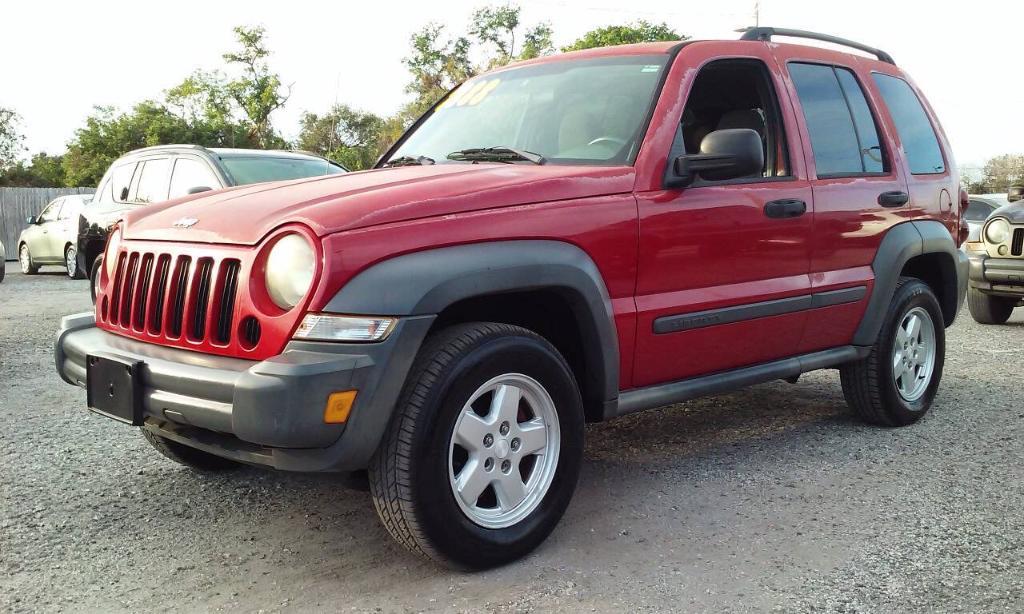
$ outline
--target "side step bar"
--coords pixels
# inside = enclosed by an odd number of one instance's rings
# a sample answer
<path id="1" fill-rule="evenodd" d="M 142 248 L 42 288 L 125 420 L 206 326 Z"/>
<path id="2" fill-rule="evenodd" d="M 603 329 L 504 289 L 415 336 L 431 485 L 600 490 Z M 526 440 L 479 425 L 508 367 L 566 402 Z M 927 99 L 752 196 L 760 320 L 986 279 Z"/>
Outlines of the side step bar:
<path id="1" fill-rule="evenodd" d="M 834 367 L 866 357 L 870 351 L 870 347 L 844 346 L 714 374 L 624 391 L 620 394 L 616 415 L 620 416 L 635 412 L 712 395 L 774 380 L 792 378 L 809 371 Z"/>

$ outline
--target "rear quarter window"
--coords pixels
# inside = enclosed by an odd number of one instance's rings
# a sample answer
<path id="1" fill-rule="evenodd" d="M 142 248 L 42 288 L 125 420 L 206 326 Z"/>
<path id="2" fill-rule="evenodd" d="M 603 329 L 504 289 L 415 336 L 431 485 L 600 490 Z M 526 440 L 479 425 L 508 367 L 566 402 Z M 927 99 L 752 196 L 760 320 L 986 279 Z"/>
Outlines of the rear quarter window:
<path id="1" fill-rule="evenodd" d="M 908 83 L 903 79 L 874 72 L 873 77 L 897 130 L 912 174 L 937 174 L 945 172 L 945 163 L 937 137 L 931 122 L 918 97 Z"/>

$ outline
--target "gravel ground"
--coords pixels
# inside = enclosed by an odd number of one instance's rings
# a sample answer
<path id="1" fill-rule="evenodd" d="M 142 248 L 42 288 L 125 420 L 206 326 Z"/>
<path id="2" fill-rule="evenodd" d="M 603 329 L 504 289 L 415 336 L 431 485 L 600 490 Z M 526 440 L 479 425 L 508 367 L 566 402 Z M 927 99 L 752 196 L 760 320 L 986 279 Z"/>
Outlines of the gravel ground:
<path id="1" fill-rule="evenodd" d="M 53 371 L 50 346 L 61 315 L 89 308 L 87 284 L 54 273 L 25 278 L 8 262 L 0 303 L 0 609 L 19 611 L 488 611 L 636 611 L 1020 612 L 1024 607 L 1024 407 L 1020 382 L 1024 308 L 1006 326 L 980 327 L 965 314 L 949 332 L 945 378 L 932 413 L 916 426 L 897 430 L 866 427 L 848 417 L 835 371 L 806 374 L 797 385 L 774 383 L 588 427 L 585 464 L 578 491 L 561 525 L 540 549 L 519 563 L 481 574 L 454 573 L 417 560 L 393 544 L 378 523 L 368 494 L 355 479 L 333 475 L 297 475 L 250 469 L 219 476 L 198 475 L 161 458 L 134 430 L 85 411 L 85 392 L 62 383 Z"/>

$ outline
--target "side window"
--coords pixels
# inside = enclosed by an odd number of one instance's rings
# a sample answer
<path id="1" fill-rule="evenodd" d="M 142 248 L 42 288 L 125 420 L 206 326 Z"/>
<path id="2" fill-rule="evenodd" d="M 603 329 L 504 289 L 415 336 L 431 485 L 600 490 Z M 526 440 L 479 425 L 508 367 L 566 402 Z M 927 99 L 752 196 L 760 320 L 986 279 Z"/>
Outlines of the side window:
<path id="1" fill-rule="evenodd" d="M 168 182 L 167 180 L 170 167 L 170 158 L 156 158 L 144 161 L 143 164 L 134 199 L 135 202 L 145 204 L 163 201 L 167 199 Z"/>
<path id="2" fill-rule="evenodd" d="M 64 220 L 76 218 L 81 212 L 84 206 L 83 200 L 81 198 L 72 196 L 73 197 L 66 197 L 60 215 L 60 219 Z"/>
<path id="3" fill-rule="evenodd" d="M 123 203 L 128 202 L 129 189 L 137 164 L 135 161 L 115 167 L 113 170 L 110 181 L 113 201 L 119 203 Z"/>
<path id="4" fill-rule="evenodd" d="M 701 69 L 694 82 L 684 108 L 680 130 L 673 148 L 673 155 L 699 152 L 702 140 L 713 131 L 725 129 L 752 129 L 761 137 L 765 156 L 765 165 L 758 177 L 780 177 L 789 175 L 787 148 L 774 86 L 765 65 L 759 60 L 742 59 L 713 61 Z"/>
<path id="5" fill-rule="evenodd" d="M 190 189 L 200 187 L 215 189 L 220 188 L 220 183 L 207 164 L 194 158 L 184 157 L 176 159 L 171 179 L 168 198 L 173 199 L 187 195 Z"/>
<path id="6" fill-rule="evenodd" d="M 878 73 L 872 75 L 892 118 L 906 154 L 912 174 L 937 174 L 945 171 L 945 163 L 940 146 L 931 122 L 920 101 L 908 83 L 902 79 Z"/>
<path id="7" fill-rule="evenodd" d="M 793 62 L 788 67 L 801 106 L 809 134 L 818 178 L 884 172 L 886 165 L 875 122 L 860 85 L 850 70 L 824 65 Z"/>
<path id="8" fill-rule="evenodd" d="M 971 200 L 964 214 L 964 218 L 969 221 L 981 222 L 987 219 L 994 209 L 991 206 L 981 201 Z"/>
<path id="9" fill-rule="evenodd" d="M 58 198 L 51 202 L 40 214 L 38 218 L 40 222 L 50 222 L 58 219 L 63 200 L 63 198 Z"/>

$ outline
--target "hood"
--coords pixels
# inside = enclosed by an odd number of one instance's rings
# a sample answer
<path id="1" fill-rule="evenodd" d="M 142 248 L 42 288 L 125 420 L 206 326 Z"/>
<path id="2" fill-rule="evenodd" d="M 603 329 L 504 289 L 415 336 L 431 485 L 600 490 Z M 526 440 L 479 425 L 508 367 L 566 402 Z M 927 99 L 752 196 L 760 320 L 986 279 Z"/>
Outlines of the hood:
<path id="1" fill-rule="evenodd" d="M 293 181 L 243 186 L 148 206 L 125 215 L 124 238 L 201 243 L 256 244 L 269 232 L 286 223 L 303 223 L 319 236 L 376 225 L 478 210 L 628 192 L 633 189 L 634 171 L 632 167 L 483 164 L 444 164 L 380 169 Z"/>
<path id="2" fill-rule="evenodd" d="M 1004 217 L 1014 224 L 1024 224 L 1024 199 L 1001 207 L 990 214 L 989 219 L 996 217 Z"/>

